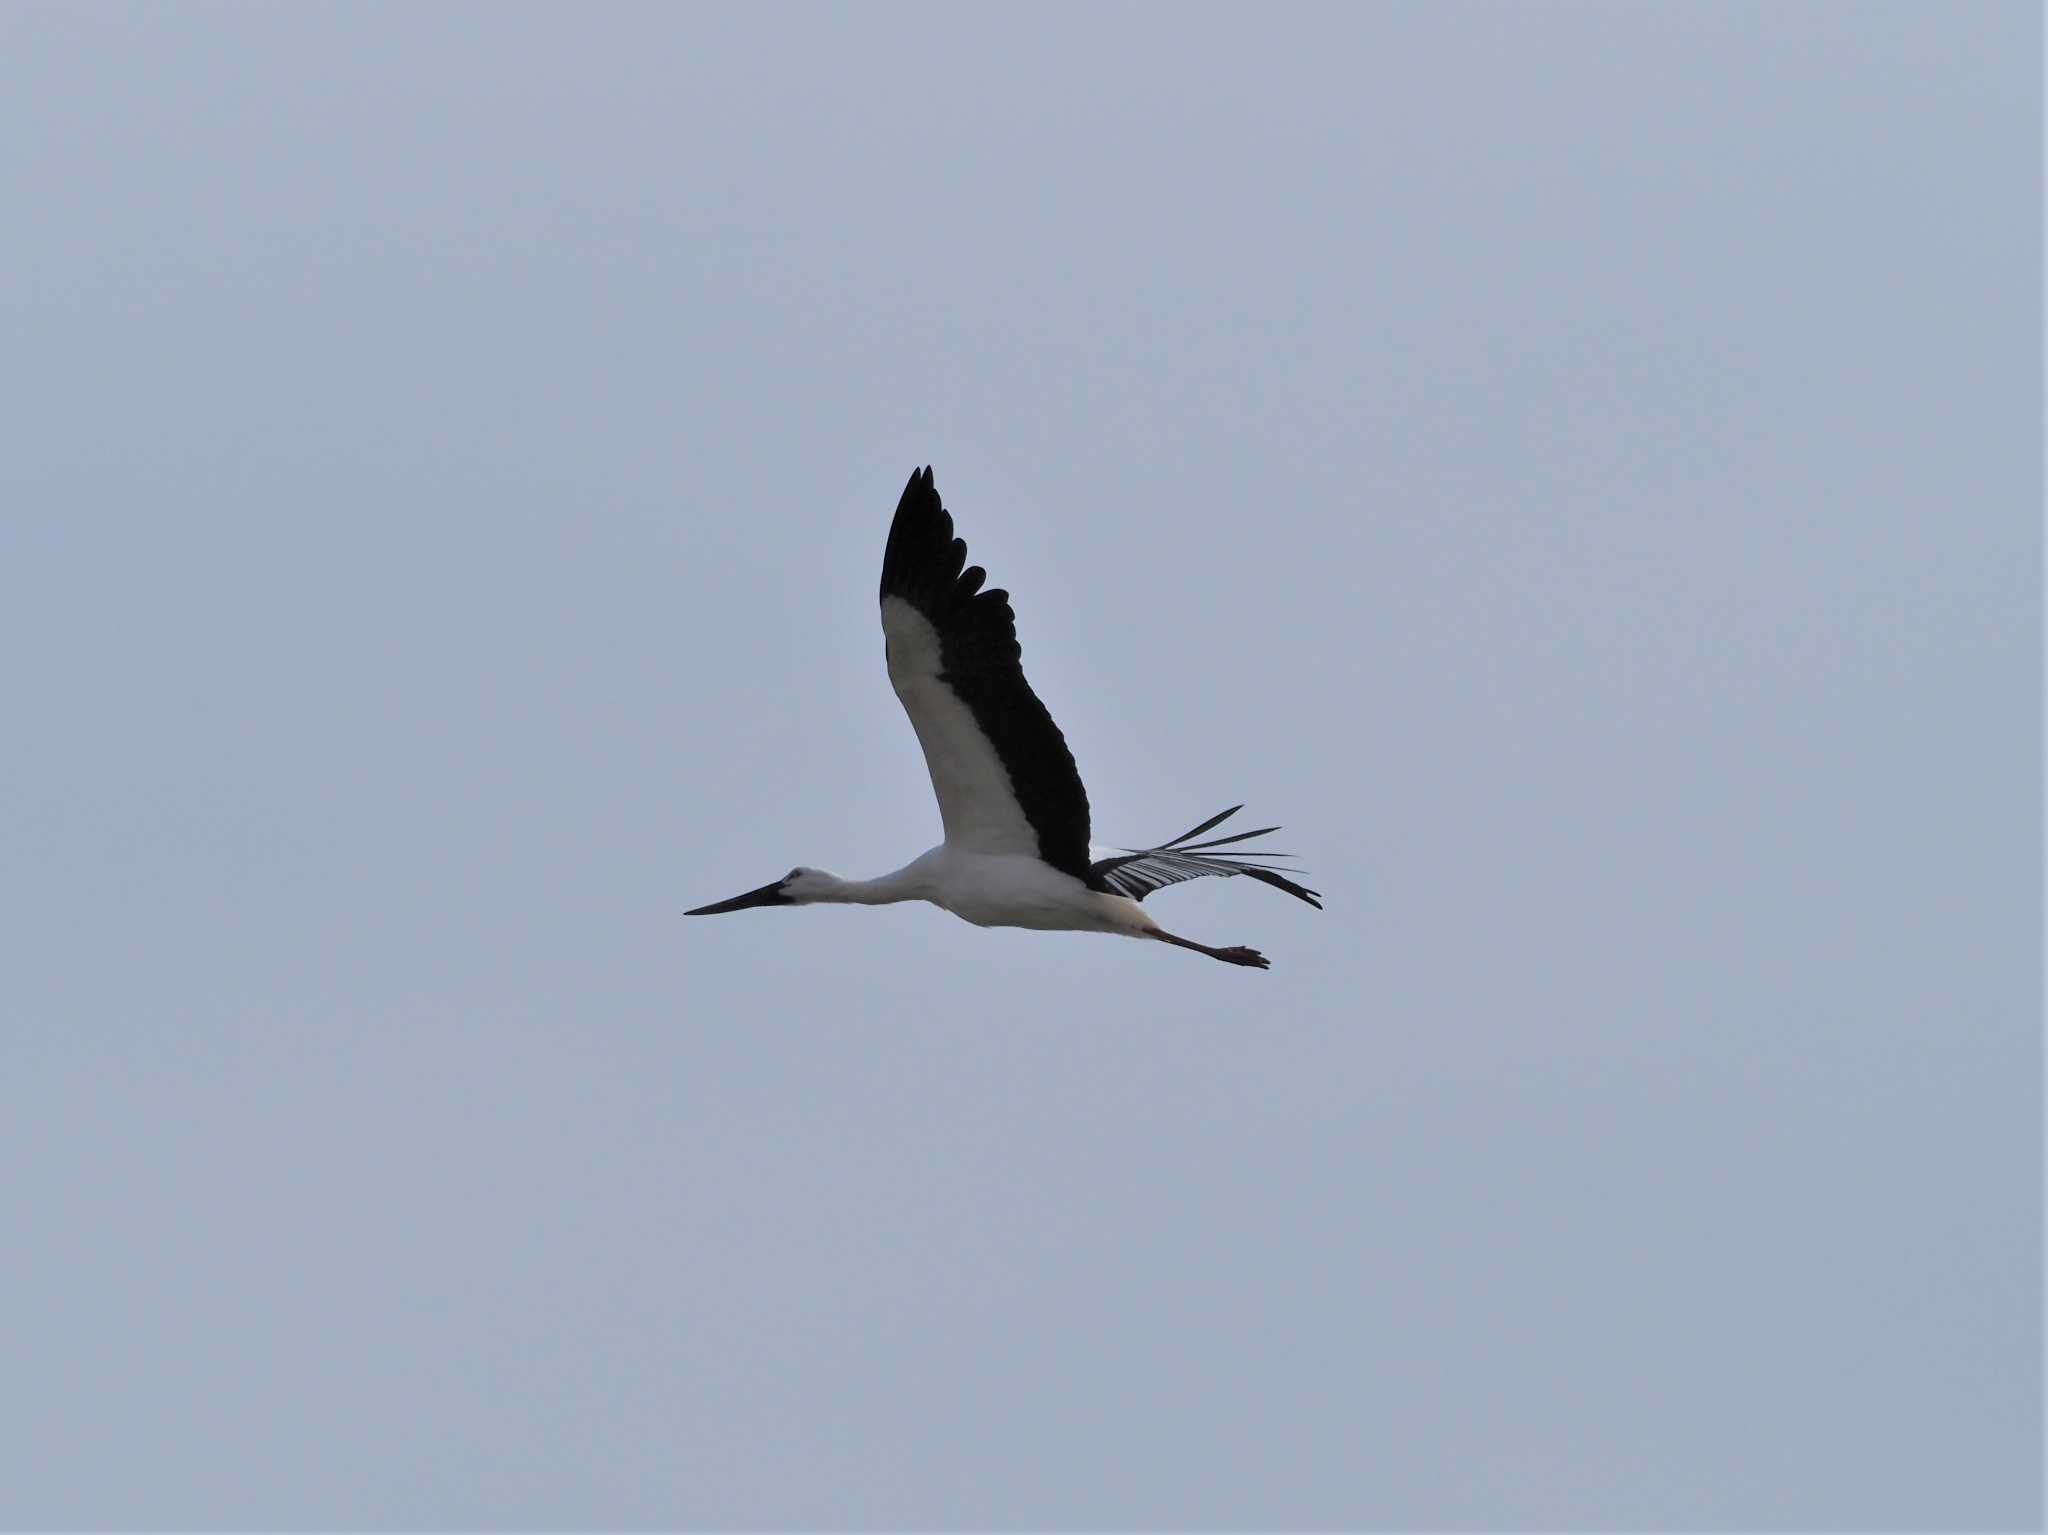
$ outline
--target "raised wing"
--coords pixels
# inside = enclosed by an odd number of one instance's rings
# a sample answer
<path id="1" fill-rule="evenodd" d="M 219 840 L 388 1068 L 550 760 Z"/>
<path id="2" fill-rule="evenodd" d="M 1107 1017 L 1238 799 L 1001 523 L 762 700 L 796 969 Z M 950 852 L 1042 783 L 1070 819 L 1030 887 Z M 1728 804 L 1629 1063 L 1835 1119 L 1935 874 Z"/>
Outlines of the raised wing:
<path id="1" fill-rule="evenodd" d="M 1274 862 L 1294 855 L 1262 851 L 1246 851 L 1223 855 L 1210 850 L 1266 835 L 1280 828 L 1269 827 L 1200 842 L 1190 840 L 1216 827 L 1242 808 L 1241 804 L 1226 810 L 1158 848 L 1126 851 L 1091 864 L 1085 879 L 1092 888 L 1121 894 L 1141 902 L 1149 892 L 1197 877 L 1243 875 L 1280 889 L 1321 909 L 1320 893 L 1301 886 L 1273 866 Z"/>
<path id="2" fill-rule="evenodd" d="M 1023 676 L 1013 610 L 1003 589 L 981 590 L 987 575 L 980 567 L 965 567 L 966 549 L 941 502 L 928 467 L 912 475 L 896 511 L 885 552 L 879 592 L 889 675 L 922 746 L 940 809 L 946 844 L 972 852 L 1034 856 L 1078 878 L 1089 872 L 1087 795 L 1062 734 Z"/>

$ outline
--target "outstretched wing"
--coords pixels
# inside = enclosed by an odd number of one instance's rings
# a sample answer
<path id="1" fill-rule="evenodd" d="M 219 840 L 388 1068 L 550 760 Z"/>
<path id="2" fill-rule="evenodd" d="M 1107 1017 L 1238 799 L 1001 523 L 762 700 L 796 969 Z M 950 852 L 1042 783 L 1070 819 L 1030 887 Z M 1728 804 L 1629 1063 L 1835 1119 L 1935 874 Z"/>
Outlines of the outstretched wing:
<path id="1" fill-rule="evenodd" d="M 889 678 L 919 738 L 935 790 L 947 845 L 979 853 L 1031 855 L 1078 878 L 1088 874 L 1089 811 L 1085 790 L 1062 734 L 1023 676 L 1013 610 L 1003 589 L 982 590 L 984 570 L 965 566 L 966 547 L 954 532 L 928 467 L 910 476 L 888 538 L 879 587 Z"/>
<path id="2" fill-rule="evenodd" d="M 1158 848 L 1127 851 L 1091 864 L 1086 874 L 1090 888 L 1121 894 L 1140 901 L 1154 890 L 1197 877 L 1244 875 L 1284 891 L 1321 909 L 1320 893 L 1303 887 L 1272 866 L 1274 862 L 1294 855 L 1263 851 L 1246 851 L 1223 855 L 1210 850 L 1269 834 L 1280 828 L 1268 827 L 1201 842 L 1192 841 L 1242 809 L 1241 805 L 1228 809 Z"/>

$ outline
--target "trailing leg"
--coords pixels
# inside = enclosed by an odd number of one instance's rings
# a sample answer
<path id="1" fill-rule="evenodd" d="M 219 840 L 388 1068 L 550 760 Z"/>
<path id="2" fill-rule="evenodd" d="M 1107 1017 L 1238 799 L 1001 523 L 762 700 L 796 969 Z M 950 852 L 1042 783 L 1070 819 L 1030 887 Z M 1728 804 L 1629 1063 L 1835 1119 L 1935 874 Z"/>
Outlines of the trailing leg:
<path id="1" fill-rule="evenodd" d="M 1156 928 L 1149 931 L 1148 936 L 1181 947 L 1195 951 L 1224 962 L 1263 969 L 1269 968 L 1269 961 L 1257 951 L 1247 947 L 1237 946 L 1222 948 L 1212 947 L 1179 937 Z"/>

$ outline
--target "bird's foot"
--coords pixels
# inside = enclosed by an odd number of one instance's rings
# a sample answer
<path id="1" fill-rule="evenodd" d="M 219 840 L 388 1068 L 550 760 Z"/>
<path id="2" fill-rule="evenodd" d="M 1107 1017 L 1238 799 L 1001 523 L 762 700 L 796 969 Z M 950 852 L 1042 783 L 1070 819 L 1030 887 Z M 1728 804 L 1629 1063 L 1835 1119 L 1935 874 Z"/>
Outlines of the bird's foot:
<path id="1" fill-rule="evenodd" d="M 1270 968 L 1270 963 L 1259 951 L 1243 946 L 1215 949 L 1211 951 L 1216 958 L 1235 964 L 1265 969 Z"/>

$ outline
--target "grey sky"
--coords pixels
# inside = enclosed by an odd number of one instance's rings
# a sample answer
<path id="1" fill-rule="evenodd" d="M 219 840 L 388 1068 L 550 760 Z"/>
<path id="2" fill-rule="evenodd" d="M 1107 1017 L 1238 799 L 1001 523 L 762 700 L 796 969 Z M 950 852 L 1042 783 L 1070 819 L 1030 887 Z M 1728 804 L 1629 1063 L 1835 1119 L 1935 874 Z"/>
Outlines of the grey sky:
<path id="1" fill-rule="evenodd" d="M 2040 21 L 2031 5 L 1765 4 L 1395 5 L 1324 10 L 0 5 L 0 855 L 0 1522 L 23 1525 L 1987 1527 L 2040 1521 Z M 1266 950 L 1269 975 L 1113 939 L 979 931 L 928 908 L 679 916 L 802 862 L 867 876 L 937 840 L 921 760 L 884 680 L 873 584 L 894 495 L 924 461 L 1019 618 L 1029 673 L 1076 748 L 1104 843 L 1156 839 L 1238 800 L 1285 825 L 1330 909 L 1215 880 L 1156 896 L 1177 932 Z"/>

